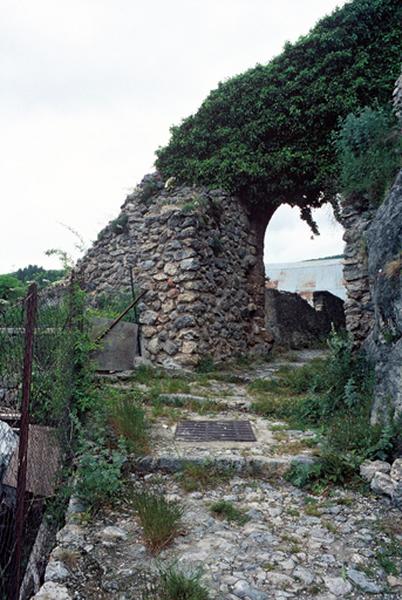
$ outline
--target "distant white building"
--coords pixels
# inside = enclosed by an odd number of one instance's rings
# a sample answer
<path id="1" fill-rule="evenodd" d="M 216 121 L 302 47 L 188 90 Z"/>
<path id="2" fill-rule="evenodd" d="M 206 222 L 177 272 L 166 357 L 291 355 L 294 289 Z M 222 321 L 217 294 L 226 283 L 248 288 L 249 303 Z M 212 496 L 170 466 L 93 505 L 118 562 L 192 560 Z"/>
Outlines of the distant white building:
<path id="1" fill-rule="evenodd" d="M 285 291 L 294 292 L 299 294 L 307 300 L 311 302 L 313 292 L 318 291 L 328 291 L 342 299 L 345 300 L 346 294 L 343 276 L 343 259 L 338 257 L 333 258 L 287 263 L 271 263 L 265 264 L 266 277 L 268 278 L 267 287 Z"/>

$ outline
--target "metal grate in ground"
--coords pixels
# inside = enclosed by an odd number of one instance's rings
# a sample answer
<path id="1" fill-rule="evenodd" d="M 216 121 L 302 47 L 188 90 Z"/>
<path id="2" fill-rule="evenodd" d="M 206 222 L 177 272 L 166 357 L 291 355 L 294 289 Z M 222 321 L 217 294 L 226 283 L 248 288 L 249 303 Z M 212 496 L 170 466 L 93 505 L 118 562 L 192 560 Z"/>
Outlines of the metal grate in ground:
<path id="1" fill-rule="evenodd" d="M 179 441 L 194 442 L 232 441 L 237 442 L 255 442 L 256 438 L 249 421 L 214 421 L 198 420 L 194 421 L 186 420 L 178 423 L 176 428 L 175 439 Z"/>

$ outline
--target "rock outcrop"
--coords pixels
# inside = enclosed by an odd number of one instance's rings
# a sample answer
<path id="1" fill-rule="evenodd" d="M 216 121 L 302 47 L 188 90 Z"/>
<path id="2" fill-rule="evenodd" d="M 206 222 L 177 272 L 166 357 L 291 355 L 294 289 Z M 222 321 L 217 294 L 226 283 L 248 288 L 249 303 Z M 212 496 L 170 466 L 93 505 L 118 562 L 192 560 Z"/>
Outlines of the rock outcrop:
<path id="1" fill-rule="evenodd" d="M 373 308 L 373 329 L 365 345 L 369 356 L 375 365 L 376 379 L 375 402 L 373 410 L 373 419 L 377 420 L 384 414 L 394 413 L 394 418 L 402 414 L 402 169 L 383 205 L 381 205 L 367 231 L 368 257 L 368 269 Z"/>

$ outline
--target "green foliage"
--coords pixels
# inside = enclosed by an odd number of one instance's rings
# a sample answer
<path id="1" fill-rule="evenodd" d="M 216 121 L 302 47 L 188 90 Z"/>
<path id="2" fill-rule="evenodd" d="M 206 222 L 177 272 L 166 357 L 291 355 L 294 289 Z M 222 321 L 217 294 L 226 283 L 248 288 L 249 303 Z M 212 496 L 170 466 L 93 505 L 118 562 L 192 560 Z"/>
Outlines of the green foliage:
<path id="1" fill-rule="evenodd" d="M 104 503 L 112 501 L 120 490 L 122 486 L 121 474 L 123 465 L 126 459 L 126 455 L 124 445 L 120 444 L 119 449 L 110 449 L 101 443 L 85 440 L 78 460 L 78 475 L 75 490 L 76 495 L 94 510 Z"/>
<path id="2" fill-rule="evenodd" d="M 282 53 L 265 66 L 259 65 L 220 84 L 205 100 L 196 114 L 187 118 L 178 126 L 172 127 L 170 144 L 157 152 L 157 166 L 165 178 L 175 176 L 178 181 L 222 187 L 242 195 L 251 201 L 278 206 L 284 202 L 301 207 L 303 216 L 309 218 L 309 209 L 333 198 L 337 182 L 336 151 L 331 139 L 340 119 L 377 100 L 381 106 L 390 102 L 395 81 L 399 74 L 402 43 L 402 5 L 400 0 L 354 0 L 320 21 L 310 32 L 293 44 L 287 43 Z"/>
<path id="3" fill-rule="evenodd" d="M 152 596 L 146 594 L 143 600 L 209 600 L 209 595 L 207 590 L 200 582 L 201 573 L 199 571 L 192 574 L 186 574 L 173 567 L 160 571 L 159 581 L 152 592 Z"/>
<path id="4" fill-rule="evenodd" d="M 0 275 L 0 307 L 6 303 L 10 302 L 14 302 L 20 298 L 25 294 L 26 288 L 19 279 L 12 275 Z"/>
<path id="5" fill-rule="evenodd" d="M 139 405 L 136 399 L 132 393 L 125 393 L 110 387 L 104 395 L 109 411 L 109 419 L 115 432 L 118 437 L 123 437 L 129 451 L 136 454 L 143 454 L 148 448 L 148 426 L 145 417 L 145 412 Z"/>
<path id="6" fill-rule="evenodd" d="M 181 529 L 181 520 L 183 513 L 183 508 L 176 502 L 166 500 L 162 493 L 145 491 L 134 495 L 132 501 L 143 529 L 143 534 L 146 544 L 153 553 L 157 553 L 171 542 L 179 533 Z"/>
<path id="7" fill-rule="evenodd" d="M 230 522 L 236 522 L 241 525 L 243 525 L 250 519 L 242 511 L 238 509 L 230 502 L 224 500 L 220 500 L 210 505 L 210 511 L 214 514 L 220 517 L 225 519 Z"/>
<path id="8" fill-rule="evenodd" d="M 402 545 L 396 536 L 392 535 L 390 540 L 383 544 L 376 553 L 376 558 L 378 563 L 387 574 L 397 576 L 400 574 L 400 567 L 402 560 Z"/>
<path id="9" fill-rule="evenodd" d="M 65 274 L 64 270 L 59 270 L 53 269 L 49 270 L 39 266 L 35 265 L 29 265 L 26 267 L 22 268 L 11 274 L 24 283 L 29 283 L 35 281 L 40 289 L 44 288 L 51 283 L 61 280 Z"/>
<path id="10" fill-rule="evenodd" d="M 201 358 L 196 368 L 197 373 L 211 373 L 216 370 L 216 366 L 214 362 L 212 357 L 210 355 L 206 355 Z"/>
<path id="11" fill-rule="evenodd" d="M 323 435 L 320 445 L 320 458 L 313 464 L 294 464 L 288 474 L 289 480 L 298 485 L 309 486 L 335 484 L 342 484 L 354 477 L 361 462 L 367 459 L 389 460 L 398 442 L 400 422 L 386 422 L 375 425 L 370 425 L 370 412 L 373 400 L 374 376 L 373 371 L 361 353 L 352 352 L 352 344 L 347 336 L 333 332 L 328 338 L 329 356 L 291 371 L 286 369 L 279 372 L 275 383 L 258 381 L 250 386 L 257 398 L 253 405 L 254 410 L 262 415 L 287 420 L 291 426 L 300 428 L 317 427 Z"/>
<path id="12" fill-rule="evenodd" d="M 116 292 L 112 293 L 104 293 L 97 295 L 94 305 L 88 308 L 87 313 L 88 318 L 102 318 L 115 319 L 120 316 L 125 309 L 133 302 L 133 297 L 131 292 Z M 138 323 L 138 308 L 135 306 L 129 310 L 122 320 L 127 322 Z"/>
<path id="13" fill-rule="evenodd" d="M 209 461 L 201 463 L 192 463 L 190 462 L 184 465 L 179 477 L 180 485 L 188 492 L 210 489 L 228 482 L 234 476 L 233 468 L 223 468 Z"/>
<path id="14" fill-rule="evenodd" d="M 335 141 L 340 167 L 340 185 L 342 193 L 346 198 L 357 195 L 364 198 L 369 204 L 380 203 L 401 165 L 402 146 L 401 137 L 395 117 L 390 110 L 366 107 L 355 114 L 348 115 L 344 121 Z"/>
<path id="15" fill-rule="evenodd" d="M 118 217 L 110 222 L 110 228 L 113 233 L 117 235 L 122 233 L 126 231 L 127 230 L 128 222 L 128 216 L 125 214 L 120 214 L 119 217 Z"/>

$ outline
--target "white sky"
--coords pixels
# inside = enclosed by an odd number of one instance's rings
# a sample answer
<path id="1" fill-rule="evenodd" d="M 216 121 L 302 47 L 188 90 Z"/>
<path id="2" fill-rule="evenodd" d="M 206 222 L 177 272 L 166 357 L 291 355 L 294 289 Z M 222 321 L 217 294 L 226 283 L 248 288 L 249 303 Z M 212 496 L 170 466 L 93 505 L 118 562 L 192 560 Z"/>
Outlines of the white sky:
<path id="1" fill-rule="evenodd" d="M 153 170 L 154 150 L 169 140 L 169 127 L 196 110 L 209 91 L 221 81 L 259 63 L 266 63 L 281 50 L 286 40 L 293 41 L 310 29 L 317 20 L 344 2 L 331 0 L 165 0 L 0 0 L 1 11 L 0 32 L 0 196 L 1 200 L 0 273 L 35 263 L 51 268 L 59 266 L 57 259 L 44 257 L 45 250 L 56 246 L 73 253 L 75 239 L 60 223 L 77 229 L 89 243 L 109 220 L 117 215 L 127 193 L 148 172 Z M 297 211 L 283 206 L 275 215 L 269 226 L 268 262 L 290 261 L 339 253 L 342 249 L 340 226 L 334 225 L 325 207 L 317 213 L 322 235 L 312 241 L 307 226 L 300 221 Z"/>

